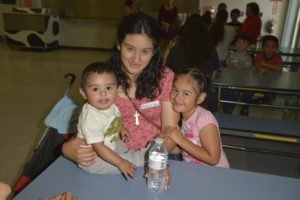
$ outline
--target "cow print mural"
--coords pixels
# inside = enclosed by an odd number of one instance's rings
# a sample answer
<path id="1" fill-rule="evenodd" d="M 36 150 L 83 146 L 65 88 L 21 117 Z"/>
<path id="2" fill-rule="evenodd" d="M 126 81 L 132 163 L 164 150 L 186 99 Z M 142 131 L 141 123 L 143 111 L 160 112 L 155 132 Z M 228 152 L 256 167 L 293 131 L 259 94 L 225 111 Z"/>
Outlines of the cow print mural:
<path id="1" fill-rule="evenodd" d="M 41 31 L 33 30 L 14 30 L 10 28 L 12 30 L 7 29 L 4 25 L 7 44 L 12 47 L 17 47 L 36 48 L 45 49 L 54 48 L 59 46 L 59 16 L 51 14 L 51 10 L 47 8 L 43 8 L 39 9 L 35 8 L 13 8 L 12 13 L 9 14 L 20 14 L 20 21 L 22 21 L 22 14 L 26 15 L 27 14 L 33 15 L 37 15 L 37 17 L 44 17 L 45 24 L 45 28 Z M 8 23 L 10 22 L 5 22 Z"/>

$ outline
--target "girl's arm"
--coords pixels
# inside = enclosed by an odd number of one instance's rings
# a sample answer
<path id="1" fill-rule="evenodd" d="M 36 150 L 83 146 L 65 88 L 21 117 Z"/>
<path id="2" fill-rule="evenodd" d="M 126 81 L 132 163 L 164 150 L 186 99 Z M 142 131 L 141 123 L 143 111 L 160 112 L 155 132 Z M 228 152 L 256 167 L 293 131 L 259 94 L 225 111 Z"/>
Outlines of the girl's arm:
<path id="1" fill-rule="evenodd" d="M 210 165 L 216 165 L 218 162 L 220 158 L 221 152 L 221 145 L 219 136 L 218 129 L 215 124 L 209 124 L 205 126 L 204 126 L 199 133 L 199 135 L 201 142 L 202 146 L 193 143 L 184 137 L 180 130 L 174 130 L 169 132 L 170 137 L 185 151 L 195 158 L 204 162 Z"/>
<path id="2" fill-rule="evenodd" d="M 172 105 L 170 101 L 165 101 L 167 102 L 162 102 L 161 121 L 161 127 L 163 131 L 165 127 L 178 127 L 178 124 L 180 116 L 179 113 L 175 112 L 172 107 Z M 166 149 L 167 147 L 168 152 L 172 152 L 172 150 L 176 147 L 176 143 L 169 137 L 165 137 L 167 138 L 164 138 Z"/>
<path id="3" fill-rule="evenodd" d="M 77 137 L 73 137 L 73 138 L 64 143 L 62 147 L 62 151 L 64 155 L 64 156 L 77 163 L 83 166 L 89 166 L 95 163 L 95 158 L 96 160 L 97 155 L 93 148 L 91 147 L 83 147 L 81 146 L 87 145 L 84 140 Z"/>

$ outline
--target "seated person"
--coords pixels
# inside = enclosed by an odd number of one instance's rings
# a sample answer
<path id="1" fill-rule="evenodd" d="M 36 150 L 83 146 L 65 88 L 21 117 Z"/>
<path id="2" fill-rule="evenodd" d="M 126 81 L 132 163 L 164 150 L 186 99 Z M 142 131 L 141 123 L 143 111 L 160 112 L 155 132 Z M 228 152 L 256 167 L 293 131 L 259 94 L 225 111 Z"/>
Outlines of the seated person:
<path id="1" fill-rule="evenodd" d="M 278 52 L 279 42 L 278 38 L 272 35 L 267 35 L 262 37 L 262 52 L 258 53 L 255 57 L 255 69 L 261 72 L 276 71 L 282 71 L 283 66 L 282 62 L 282 58 Z"/>
<path id="2" fill-rule="evenodd" d="M 134 172 L 137 167 L 144 167 L 144 157 L 146 149 L 137 151 L 128 151 L 124 143 L 119 138 L 119 134 L 122 128 L 119 109 L 114 103 L 119 91 L 119 83 L 117 80 L 116 75 L 113 69 L 110 65 L 104 63 L 96 62 L 87 66 L 82 73 L 80 93 L 87 102 L 83 107 L 79 117 L 77 138 L 78 137 L 85 140 L 87 144 L 91 145 L 98 155 L 94 164 L 87 167 L 79 165 L 79 167 L 90 173 L 105 174 L 110 174 L 123 173 L 126 179 L 134 176 Z"/>
<path id="3" fill-rule="evenodd" d="M 235 51 L 229 54 L 229 55 L 226 60 L 226 65 L 227 67 L 231 67 L 239 69 L 244 68 L 251 68 L 252 66 L 252 58 L 249 54 L 248 51 L 248 47 L 249 49 L 251 39 L 248 35 L 244 33 L 241 33 L 238 35 L 237 36 L 235 44 Z"/>
<path id="4" fill-rule="evenodd" d="M 226 60 L 226 66 L 229 67 L 239 69 L 252 68 L 252 58 L 247 52 L 250 45 L 251 37 L 244 33 L 241 33 L 237 36 L 235 46 L 235 51 L 229 54 L 228 58 Z M 237 90 L 223 89 L 221 95 L 222 95 L 222 99 L 231 101 L 235 101 L 239 100 L 241 93 L 242 92 Z M 222 105 L 224 113 L 232 113 L 235 107 L 235 104 L 229 103 L 223 103 Z M 242 97 L 242 101 L 245 102 L 249 102 L 248 98 L 252 98 L 252 93 L 244 92 L 244 94 Z"/>

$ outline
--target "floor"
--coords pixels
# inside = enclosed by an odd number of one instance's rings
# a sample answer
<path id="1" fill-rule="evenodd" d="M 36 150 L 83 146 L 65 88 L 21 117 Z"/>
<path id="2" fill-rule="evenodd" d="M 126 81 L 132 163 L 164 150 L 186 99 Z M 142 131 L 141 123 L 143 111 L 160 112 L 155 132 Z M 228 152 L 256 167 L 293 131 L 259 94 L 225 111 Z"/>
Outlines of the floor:
<path id="1" fill-rule="evenodd" d="M 65 74 L 70 72 L 79 77 L 81 72 L 86 65 L 93 62 L 106 60 L 110 54 L 108 51 L 90 50 L 58 49 L 44 52 L 39 51 L 17 50 L 13 50 L 0 43 L 0 89 L 1 93 L 0 106 L 0 125 L 1 129 L 0 134 L 0 180 L 12 185 L 22 170 L 22 168 L 31 155 L 32 151 L 45 129 L 43 121 L 56 102 L 63 96 L 65 91 L 68 86 L 68 80 L 64 78 Z M 278 171 L 274 171 L 271 162 L 263 163 L 266 159 L 254 154 L 239 153 L 234 150 L 226 150 L 230 161 L 232 161 L 232 168 L 257 171 L 281 175 L 285 175 L 299 178 L 299 174 L 296 169 L 299 165 L 299 159 L 294 159 L 290 162 L 281 160 L 288 165 L 293 165 L 293 173 L 285 173 L 287 171 L 291 171 L 291 168 L 282 168 Z M 68 94 L 80 102 L 81 99 L 78 92 L 79 81 L 76 81 Z M 262 115 L 269 113 L 270 116 L 274 116 L 274 112 L 251 109 L 249 113 L 254 113 Z M 252 162 L 249 164 L 250 159 L 256 159 L 257 162 Z M 275 115 L 280 117 L 282 113 Z M 299 146 L 293 148 L 299 150 Z M 280 144 L 275 144 L 282 147 Z M 282 169 L 285 172 L 281 173 Z M 231 141 L 231 139 L 224 138 Z M 239 141 L 242 143 L 246 141 Z"/>
<path id="2" fill-rule="evenodd" d="M 68 86 L 68 80 L 63 77 L 68 71 L 73 73 L 78 77 L 85 66 L 93 62 L 106 60 L 110 54 L 109 52 L 92 50 L 61 50 L 61 49 L 44 52 L 35 51 L 13 50 L 0 43 L 0 89 L 1 93 L 0 104 L 0 128 L 0 180 L 6 182 L 11 185 L 14 183 L 26 161 L 31 155 L 33 149 L 45 129 L 43 121 L 56 102 L 63 96 L 65 91 Z M 79 101 L 81 99 L 78 93 L 78 81 L 76 81 L 69 93 L 73 97 Z"/>

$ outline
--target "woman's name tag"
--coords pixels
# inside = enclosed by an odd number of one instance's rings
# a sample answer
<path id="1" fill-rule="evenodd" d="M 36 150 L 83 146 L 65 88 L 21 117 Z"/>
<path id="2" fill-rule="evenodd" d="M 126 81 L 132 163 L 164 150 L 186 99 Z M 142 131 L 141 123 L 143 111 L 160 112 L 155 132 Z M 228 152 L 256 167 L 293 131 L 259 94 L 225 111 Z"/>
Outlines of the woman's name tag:
<path id="1" fill-rule="evenodd" d="M 150 102 L 140 105 L 141 110 L 142 109 L 146 109 L 154 107 L 156 107 L 160 106 L 160 102 L 157 100 L 155 101 Z"/>

